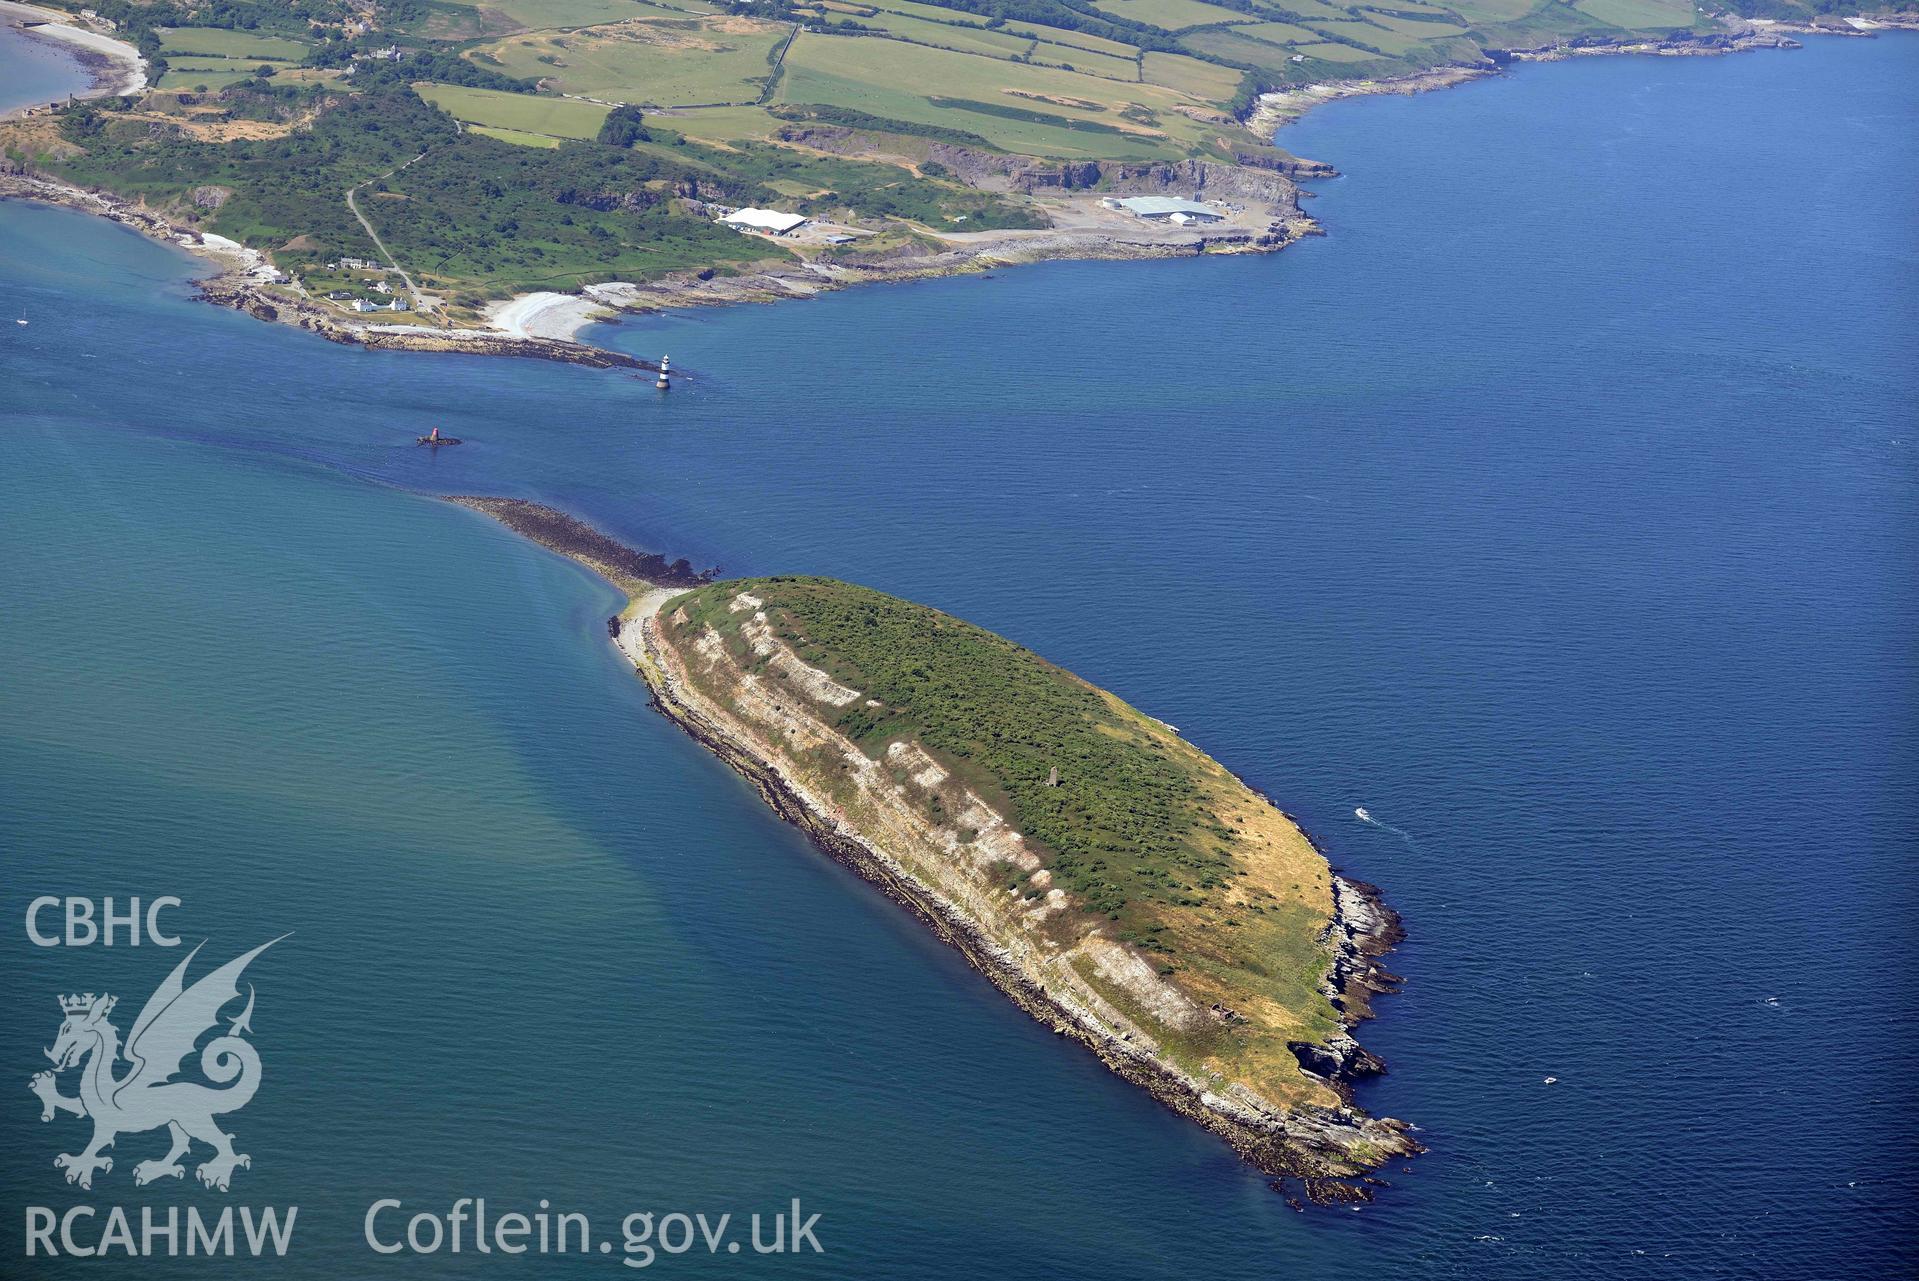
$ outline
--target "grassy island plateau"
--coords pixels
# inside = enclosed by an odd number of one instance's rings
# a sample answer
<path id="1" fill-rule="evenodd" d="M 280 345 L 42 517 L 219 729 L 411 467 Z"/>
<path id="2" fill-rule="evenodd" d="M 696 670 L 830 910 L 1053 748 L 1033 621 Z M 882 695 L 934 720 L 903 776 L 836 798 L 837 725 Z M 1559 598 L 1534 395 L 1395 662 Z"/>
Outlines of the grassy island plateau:
<path id="1" fill-rule="evenodd" d="M 50 7 L 6 6 L 113 61 L 91 99 L 33 107 L 0 124 L 0 193 L 75 204 L 210 255 L 221 265 L 207 298 L 348 342 L 582 359 L 572 334 L 590 319 L 623 310 L 802 297 L 852 284 L 949 274 L 1038 259 L 1270 251 L 1316 231 L 1295 183 L 1335 172 L 1272 145 L 1274 127 L 1327 96 L 1441 87 L 1520 60 L 1616 51 L 1683 54 L 1790 45 L 1795 30 L 1858 34 L 1913 20 L 1911 0 L 1733 0 L 1728 6 L 1681 0 L 1385 0 L 1350 5 L 1308 0 L 316 0 L 274 6 L 247 0 L 50 0 Z M 772 211 L 798 227 L 722 222 L 739 211 Z M 1137 195 L 1185 201 L 1150 211 L 1122 203 Z"/>
<path id="2" fill-rule="evenodd" d="M 1402 936 L 1373 887 L 1338 876 L 1295 821 L 1169 727 L 1007 639 L 930 608 L 845 582 L 808 576 L 721 580 L 625 547 L 566 515 L 523 500 L 455 498 L 614 581 L 632 600 L 608 628 L 663 712 L 754 784 L 776 811 L 916 915 L 1034 1018 L 1090 1047 L 1116 1072 L 1225 1138 L 1248 1160 L 1320 1201 L 1367 1197 L 1369 1171 L 1421 1149 L 1399 1121 L 1369 1117 L 1352 1105 L 1354 1082 L 1384 1069 L 1350 1031 L 1397 982 L 1378 960 Z"/>

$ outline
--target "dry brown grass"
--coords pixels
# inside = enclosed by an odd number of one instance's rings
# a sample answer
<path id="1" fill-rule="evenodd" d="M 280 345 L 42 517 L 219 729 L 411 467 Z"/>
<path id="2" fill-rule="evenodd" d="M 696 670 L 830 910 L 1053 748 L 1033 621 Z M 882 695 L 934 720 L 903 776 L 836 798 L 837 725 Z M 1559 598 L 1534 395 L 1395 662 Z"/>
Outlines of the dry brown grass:
<path id="1" fill-rule="evenodd" d="M 0 124 L 0 151 L 24 157 L 47 156 L 57 159 L 63 159 L 82 154 L 82 149 L 68 142 L 60 135 L 57 122 L 52 116 L 22 118 Z"/>

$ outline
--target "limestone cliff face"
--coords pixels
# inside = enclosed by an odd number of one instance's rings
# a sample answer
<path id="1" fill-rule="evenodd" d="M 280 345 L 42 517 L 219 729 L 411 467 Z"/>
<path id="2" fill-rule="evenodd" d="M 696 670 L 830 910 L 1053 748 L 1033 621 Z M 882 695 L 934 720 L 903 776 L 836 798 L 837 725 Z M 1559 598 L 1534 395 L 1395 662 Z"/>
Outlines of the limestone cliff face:
<path id="1" fill-rule="evenodd" d="M 1284 919 L 1319 956 L 1312 996 L 1320 1013 L 1285 1009 L 1260 989 L 1224 986 L 1199 971 L 1226 969 L 1208 956 L 1219 940 L 1203 931 L 1189 934 L 1193 978 L 1118 936 L 1108 920 L 1053 875 L 1050 852 L 1017 827 L 1005 802 L 962 778 L 958 766 L 912 736 L 896 736 L 871 755 L 842 728 L 888 710 L 871 692 L 807 660 L 776 624 L 762 595 L 723 584 L 698 594 L 725 593 L 717 621 L 679 605 L 625 619 L 619 642 L 652 685 L 661 707 L 758 785 L 781 813 L 809 830 L 820 844 L 915 911 L 1035 1017 L 1093 1047 L 1115 1070 L 1219 1133 L 1264 1170 L 1304 1177 L 1315 1196 L 1332 1187 L 1318 1180 L 1357 1175 L 1392 1157 L 1418 1150 L 1398 1122 L 1366 1117 L 1350 1105 L 1352 1079 L 1380 1066 L 1354 1042 L 1346 1025 L 1364 1014 L 1365 995 L 1391 987 L 1374 959 L 1396 939 L 1394 920 L 1368 891 L 1321 868 L 1320 888 L 1300 891 L 1316 908 Z M 1296 833 L 1284 816 L 1231 780 L 1276 827 Z M 1217 766 L 1161 726 L 1156 730 L 1223 775 Z M 1217 806 L 1223 821 L 1244 827 L 1246 816 Z"/>

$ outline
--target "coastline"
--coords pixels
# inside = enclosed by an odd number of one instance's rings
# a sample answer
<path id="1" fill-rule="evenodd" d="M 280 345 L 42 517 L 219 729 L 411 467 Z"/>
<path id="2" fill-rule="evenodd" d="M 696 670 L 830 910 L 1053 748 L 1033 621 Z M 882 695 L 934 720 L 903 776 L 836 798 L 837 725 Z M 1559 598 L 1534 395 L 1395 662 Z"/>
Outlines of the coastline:
<path id="1" fill-rule="evenodd" d="M 177 247 L 208 263 L 212 271 L 198 279 L 196 298 L 242 311 L 256 319 L 298 327 L 337 343 L 374 349 L 533 357 L 592 367 L 657 371 L 658 363 L 573 341 L 533 335 L 519 337 L 503 331 L 438 329 L 417 325 L 352 325 L 286 288 L 285 276 L 262 253 L 217 235 L 183 228 L 146 206 L 54 179 L 0 168 L 0 199 L 21 199 L 66 208 L 115 221 L 151 239 Z"/>
<path id="2" fill-rule="evenodd" d="M 1449 88 L 1499 74 L 1512 64 L 1566 61 L 1578 57 L 1615 56 L 1709 57 L 1771 49 L 1801 48 L 1797 35 L 1871 37 L 1882 31 L 1919 31 L 1919 15 L 1885 14 L 1855 20 L 1834 19 L 1812 24 L 1777 20 L 1722 18 L 1723 31 L 1612 39 L 1598 36 L 1523 48 L 1492 50 L 1484 63 L 1451 65 L 1382 80 L 1336 80 L 1261 94 L 1246 122 L 1255 132 L 1270 135 L 1323 104 L 1350 97 L 1416 94 Z"/>
<path id="3" fill-rule="evenodd" d="M 1329 233 L 1293 199 L 1290 216 L 1276 218 L 1262 237 L 1189 235 L 1179 238 L 1126 240 L 1069 227 L 948 235 L 949 252 L 885 264 L 835 269 L 800 263 L 749 275 L 701 280 L 692 274 L 650 283 L 615 282 L 585 288 L 580 295 L 544 293 L 518 295 L 489 305 L 489 318 L 513 334 L 578 345 L 577 332 L 594 323 L 685 308 L 780 302 L 864 284 L 892 283 L 985 272 L 999 267 L 1046 261 L 1147 259 L 1227 252 L 1275 252 L 1307 237 Z M 1796 35 L 1870 37 L 1884 30 L 1919 31 L 1919 15 L 1887 14 L 1858 20 L 1834 19 L 1811 23 L 1723 18 L 1724 31 L 1611 40 L 1600 37 L 1496 52 L 1483 65 L 1454 64 L 1387 80 L 1332 81 L 1259 95 L 1244 123 L 1254 133 L 1267 139 L 1317 106 L 1352 96 L 1409 95 L 1449 88 L 1499 74 L 1513 64 L 1598 56 L 1703 56 L 1800 47 Z M 1340 176 L 1331 164 L 1299 160 L 1283 173 L 1298 195 L 1297 182 Z M 1114 191 L 1167 190 L 1163 172 L 1182 166 L 1150 165 L 1136 168 L 1159 172 L 1157 182 L 1122 182 Z M 809 141 L 831 150 L 831 127 Z M 1233 169 L 1213 162 L 1190 161 L 1185 166 Z M 1260 173 L 1242 165 L 1234 173 Z"/>
<path id="4" fill-rule="evenodd" d="M 178 224 L 149 207 L 32 172 L 8 172 L 0 160 L 0 198 L 33 199 L 107 217 L 205 258 L 217 268 L 201 285 L 198 298 L 320 334 L 331 341 L 380 349 L 532 357 L 588 366 L 656 371 L 657 364 L 579 341 L 580 329 L 624 315 L 806 298 L 859 285 L 935 279 L 1042 261 L 1166 258 L 1213 253 L 1274 252 L 1327 230 L 1300 207 L 1298 181 L 1339 176 L 1331 165 L 1296 159 L 1271 167 L 1198 160 L 1149 164 L 1098 162 L 1071 166 L 1016 157 L 990 159 L 956 146 L 935 151 L 961 169 L 988 160 L 981 182 L 1060 196 L 1063 221 L 1049 228 L 942 234 L 939 251 L 863 262 L 798 261 L 740 275 L 686 272 L 647 282 L 611 282 L 584 287 L 578 295 L 541 291 L 495 300 L 486 307 L 488 329 L 354 322 L 310 300 L 259 252 Z M 1513 64 L 1598 56 L 1703 56 L 1800 47 L 1795 35 L 1873 36 L 1884 30 L 1919 31 L 1919 15 L 1878 14 L 1808 23 L 1720 18 L 1720 31 L 1663 36 L 1591 37 L 1528 48 L 1489 51 L 1486 59 L 1383 80 L 1332 81 L 1259 95 L 1246 119 L 1247 128 L 1268 138 L 1318 105 L 1348 97 L 1429 92 L 1497 75 Z M 1082 216 L 1098 197 L 1085 190 L 1097 181 L 1100 195 L 1216 191 L 1263 205 L 1213 232 L 1096 225 Z M 829 153 L 846 144 L 849 130 L 815 125 L 801 141 Z M 57 15 L 9 0 L 0 0 L 0 8 Z M 115 43 L 68 28 L 76 36 Z"/>
<path id="5" fill-rule="evenodd" d="M 1211 233 L 1142 225 L 1125 235 L 1080 225 L 947 235 L 947 246 L 936 253 L 849 264 L 795 262 L 745 275 L 702 277 L 691 271 L 650 282 L 614 282 L 586 287 L 579 296 L 543 291 L 495 301 L 488 307 L 489 328 L 454 329 L 421 325 L 354 322 L 312 301 L 260 252 L 180 224 L 144 204 L 29 171 L 10 171 L 0 159 L 0 197 L 35 200 L 109 218 L 161 242 L 171 243 L 213 263 L 216 270 L 201 282 L 198 297 L 265 320 L 309 330 L 336 342 L 384 349 L 534 357 L 590 366 L 656 371 L 659 364 L 578 341 L 579 329 L 624 314 L 650 314 L 688 308 L 786 301 L 857 286 L 985 273 L 1000 267 L 1054 260 L 1119 260 L 1276 251 L 1325 229 L 1298 207 L 1296 184 L 1281 174 L 1208 162 L 1145 166 L 1121 179 L 1142 192 L 1166 190 L 1172 168 L 1188 174 L 1187 181 L 1232 188 L 1266 207 L 1243 215 L 1245 225 Z M 1313 176 L 1334 176 L 1336 170 L 1309 162 L 1301 166 Z M 1062 174 L 1044 172 L 1035 181 L 1064 183 Z"/>
<path id="6" fill-rule="evenodd" d="M 458 496 L 447 500 L 496 518 L 515 532 L 591 570 L 630 597 L 625 610 L 608 619 L 609 638 L 647 686 L 654 708 L 750 783 L 776 814 L 805 833 L 818 848 L 901 905 L 1033 1019 L 1092 1051 L 1109 1069 L 1165 1106 L 1221 1137 L 1298 1208 L 1293 1186 L 1315 1204 L 1366 1202 L 1384 1184 L 1371 1171 L 1424 1150 L 1401 1121 L 1366 1116 L 1350 1107 L 1358 1080 L 1385 1072 L 1385 1064 L 1358 1044 L 1352 1031 L 1372 1014 L 1372 998 L 1397 990 L 1398 981 L 1378 961 L 1405 937 L 1401 923 L 1375 886 L 1332 873 L 1333 914 L 1321 937 L 1334 956 L 1321 988 L 1340 1017 L 1341 1029 L 1325 1046 L 1293 1045 L 1302 1070 L 1326 1082 L 1342 1102 L 1340 1107 L 1306 1106 L 1280 1112 L 1242 1093 L 1216 1091 L 1123 1034 L 1115 1034 L 1070 996 L 1037 980 L 1016 954 L 988 936 L 964 910 L 858 830 L 780 761 L 753 749 L 678 673 L 653 624 L 664 605 L 717 573 L 693 574 L 682 559 L 662 577 L 643 572 L 666 558 L 625 547 L 591 527 L 550 507 L 521 500 Z"/>
<path id="7" fill-rule="evenodd" d="M 20 30 L 27 38 L 57 41 L 93 79 L 88 88 L 72 96 L 81 100 L 137 94 L 147 86 L 147 62 L 134 46 L 100 32 L 73 25 L 69 14 L 11 0 L 0 0 L 0 22 Z M 0 112 L 0 121 L 22 117 L 60 104 L 28 104 Z"/>

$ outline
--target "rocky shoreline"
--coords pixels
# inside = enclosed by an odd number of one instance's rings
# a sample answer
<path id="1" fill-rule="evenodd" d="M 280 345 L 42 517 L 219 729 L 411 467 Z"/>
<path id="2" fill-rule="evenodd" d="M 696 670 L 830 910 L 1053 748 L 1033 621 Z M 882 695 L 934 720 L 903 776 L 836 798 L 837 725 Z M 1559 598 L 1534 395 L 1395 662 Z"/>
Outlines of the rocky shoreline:
<path id="1" fill-rule="evenodd" d="M 988 272 L 999 267 L 1054 260 L 1116 260 L 1194 256 L 1209 253 L 1272 252 L 1324 230 L 1292 202 L 1292 184 L 1276 175 L 1262 175 L 1283 185 L 1287 202 L 1261 231 L 1239 230 L 1131 239 L 1075 228 L 985 233 L 937 252 L 842 264 L 793 263 L 758 272 L 704 279 L 693 271 L 651 282 L 595 286 L 593 297 L 607 313 L 647 314 L 683 308 L 777 302 L 868 284 L 904 282 Z M 216 245 L 220 238 L 180 226 L 147 206 L 18 169 L 0 173 L 0 197 L 36 200 L 102 216 L 214 262 L 217 271 L 199 284 L 198 298 L 265 320 L 304 329 L 334 342 L 374 349 L 533 357 L 592 367 L 656 371 L 659 364 L 567 338 L 512 334 L 495 330 L 438 328 L 422 325 L 353 323 L 297 294 L 258 251 Z M 592 317 L 583 308 L 580 325 Z"/>
<path id="2" fill-rule="evenodd" d="M 938 247 L 791 262 L 737 274 L 684 271 L 654 281 L 595 284 L 556 335 L 350 320 L 306 297 L 263 254 L 181 224 L 143 203 L 80 187 L 0 159 L 0 198 L 33 199 L 103 216 L 215 262 L 216 272 L 200 284 L 199 298 L 269 321 L 302 328 L 338 343 L 382 349 L 535 357 L 589 366 L 657 370 L 657 364 L 579 342 L 571 333 L 601 315 L 645 314 L 684 308 L 787 301 L 856 286 L 985 273 L 1000 267 L 1053 260 L 1118 260 L 1275 251 L 1324 229 L 1301 209 L 1295 178 L 1335 177 L 1333 168 L 1311 162 L 1231 164 L 1196 160 L 1173 164 L 1053 163 L 944 146 L 942 153 L 981 190 L 1050 195 L 1058 206 L 1054 227 L 944 234 Z M 1205 230 L 1179 229 L 1111 215 L 1089 216 L 1103 194 L 1199 194 L 1235 201 L 1244 208 L 1225 224 Z M 853 131 L 814 124 L 795 130 L 806 147 L 854 155 L 859 147 Z"/>
<path id="3" fill-rule="evenodd" d="M 348 324 L 325 309 L 288 291 L 264 255 L 219 237 L 182 227 L 147 206 L 17 169 L 0 169 L 0 199 L 24 199 L 71 209 L 115 221 L 154 240 L 182 248 L 212 264 L 213 272 L 197 284 L 196 298 L 241 311 L 255 318 L 306 330 L 333 342 L 372 349 L 540 358 L 591 367 L 657 371 L 658 363 L 573 341 L 482 330 L 435 329 L 425 326 Z"/>
<path id="4" fill-rule="evenodd" d="M 963 956 L 1026 1013 L 1046 1027 L 1087 1047 L 1118 1075 L 1152 1095 L 1165 1106 L 1222 1137 L 1242 1158 L 1275 1180 L 1275 1188 L 1289 1195 L 1294 1187 L 1317 1204 L 1365 1201 L 1381 1183 L 1370 1171 L 1423 1150 L 1401 1121 L 1365 1116 L 1347 1107 L 1309 1107 L 1283 1112 L 1257 1106 L 1245 1097 L 1215 1092 L 1137 1044 L 1109 1033 L 1029 975 L 1017 958 L 983 932 L 973 920 L 813 797 L 777 763 L 752 751 L 701 705 L 673 670 L 673 657 L 662 648 L 653 617 L 674 591 L 656 591 L 626 616 L 608 620 L 619 646 L 648 685 L 656 708 L 751 783 L 777 814 L 806 833 L 818 847 L 899 903 Z M 1334 877 L 1336 911 L 1325 936 L 1336 952 L 1330 982 L 1340 992 L 1345 1030 L 1333 1040 L 1333 1060 L 1321 1074 L 1345 1100 L 1358 1077 L 1383 1071 L 1383 1064 L 1352 1042 L 1351 1027 L 1369 1014 L 1369 996 L 1388 989 L 1374 960 L 1401 937 L 1397 916 L 1383 905 L 1374 886 Z"/>
<path id="5" fill-rule="evenodd" d="M 1313 1107 L 1282 1113 L 1214 1092 L 1136 1044 L 1111 1034 L 1030 977 L 1013 954 L 985 934 L 968 916 L 813 797 L 777 763 L 755 753 L 706 710 L 673 672 L 673 659 L 662 651 L 652 620 L 671 597 L 716 578 L 718 570 L 694 571 L 688 562 L 633 550 L 562 511 L 526 500 L 454 495 L 447 500 L 496 518 L 516 532 L 591 569 L 634 598 L 627 612 L 607 619 L 609 636 L 646 682 L 655 708 L 753 785 L 774 812 L 807 834 L 820 849 L 903 906 L 1040 1024 L 1089 1048 L 1115 1073 L 1224 1139 L 1242 1158 L 1275 1180 L 1275 1189 L 1323 1204 L 1367 1200 L 1381 1183 L 1370 1171 L 1424 1150 L 1400 1121 L 1365 1116 L 1349 1107 Z M 1379 1059 L 1359 1046 L 1351 1031 L 1372 1013 L 1372 997 L 1396 990 L 1398 980 L 1378 963 L 1404 936 L 1398 915 L 1385 905 L 1376 886 L 1333 875 L 1334 914 L 1321 937 L 1334 953 L 1324 987 L 1344 1026 L 1314 1057 L 1299 1053 L 1302 1068 L 1326 1082 L 1349 1105 L 1357 1081 L 1385 1070 Z M 1357 1160 L 1356 1145 L 1369 1154 Z"/>
<path id="6" fill-rule="evenodd" d="M 645 314 L 682 308 L 785 301 L 864 284 L 901 282 L 987 272 L 1001 266 L 1056 260 L 1120 260 L 1274 251 L 1326 230 L 1299 207 L 1297 182 L 1338 176 L 1333 166 L 1294 158 L 1244 157 L 1236 165 L 1195 159 L 1177 163 L 1049 162 L 938 143 L 935 157 L 980 189 L 1071 197 L 1113 193 L 1159 193 L 1238 198 L 1262 207 L 1261 227 L 1245 226 L 1167 236 L 1066 222 L 1048 229 L 947 234 L 942 249 L 866 260 L 795 262 L 741 275 L 684 272 L 655 281 L 595 286 L 565 336 L 351 322 L 297 294 L 261 254 L 177 225 L 151 208 L 14 167 L 0 173 L 0 197 L 35 199 L 103 216 L 213 260 L 220 269 L 199 288 L 201 299 L 319 334 L 330 341 L 376 349 L 532 357 L 599 368 L 658 369 L 657 364 L 579 342 L 570 333 L 598 314 Z M 1509 64 L 1607 55 L 1708 56 L 1766 48 L 1793 48 L 1798 34 L 1870 36 L 1883 29 L 1919 29 L 1919 15 L 1876 15 L 1867 19 L 1823 18 L 1809 24 L 1723 18 L 1721 31 L 1640 38 L 1587 37 L 1533 48 L 1488 51 L 1487 58 L 1380 81 L 1334 81 L 1260 95 L 1244 123 L 1258 136 L 1268 136 L 1317 105 L 1354 95 L 1423 93 L 1497 74 Z M 800 124 L 788 127 L 789 140 L 815 150 L 856 156 L 871 144 L 855 131 L 829 125 Z"/>
<path id="7" fill-rule="evenodd" d="M 1824 18 L 1808 23 L 1721 18 L 1722 30 L 1639 37 L 1586 36 L 1532 47 L 1488 50 L 1484 61 L 1464 62 L 1389 79 L 1330 81 L 1260 95 L 1246 123 L 1253 132 L 1267 137 L 1319 105 L 1347 97 L 1391 94 L 1410 95 L 1451 87 L 1491 76 L 1516 63 L 1563 61 L 1578 57 L 1609 56 L 1716 56 L 1767 49 L 1801 48 L 1794 35 L 1872 36 L 1881 30 L 1919 30 L 1919 15 L 1881 14 L 1857 20 Z"/>
<path id="8" fill-rule="evenodd" d="M 691 588 L 705 584 L 718 576 L 718 567 L 696 571 L 684 557 L 669 562 L 663 555 L 635 550 L 566 513 L 546 505 L 522 499 L 454 494 L 445 500 L 492 517 L 524 537 L 583 564 L 627 590 L 633 582 L 660 588 Z"/>

